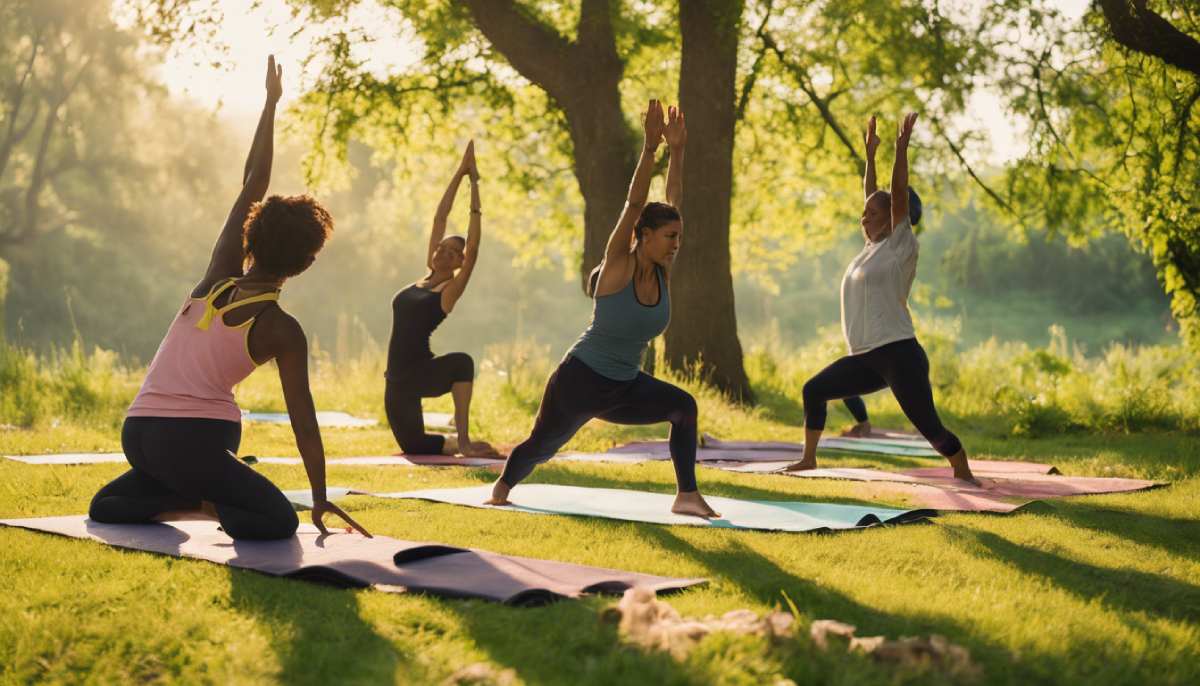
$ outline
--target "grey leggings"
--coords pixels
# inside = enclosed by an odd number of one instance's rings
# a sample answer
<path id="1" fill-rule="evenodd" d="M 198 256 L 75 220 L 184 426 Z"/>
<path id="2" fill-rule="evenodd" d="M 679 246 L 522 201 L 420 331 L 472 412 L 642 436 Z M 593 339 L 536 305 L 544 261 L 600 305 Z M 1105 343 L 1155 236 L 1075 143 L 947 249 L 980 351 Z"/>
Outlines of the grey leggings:
<path id="1" fill-rule="evenodd" d="M 291 538 L 298 526 L 298 518 L 292 505 L 278 488 L 267 479 L 234 457 L 240 442 L 240 423 L 225 420 L 192 418 L 127 417 L 122 430 L 122 448 L 132 468 L 102 488 L 93 498 L 89 511 L 89 518 L 102 523 L 148 523 L 164 512 L 198 510 L 203 500 L 213 503 L 223 530 L 233 539 L 252 540 Z"/>

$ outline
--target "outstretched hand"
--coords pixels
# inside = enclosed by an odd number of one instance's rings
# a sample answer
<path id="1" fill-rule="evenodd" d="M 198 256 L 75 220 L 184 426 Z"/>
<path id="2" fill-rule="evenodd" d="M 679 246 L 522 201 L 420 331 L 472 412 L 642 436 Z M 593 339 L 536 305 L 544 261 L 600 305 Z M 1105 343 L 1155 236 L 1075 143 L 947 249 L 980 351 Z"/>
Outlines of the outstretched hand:
<path id="1" fill-rule="evenodd" d="M 328 513 L 334 514 L 341 518 L 353 528 L 367 538 L 372 538 L 372 535 L 368 532 L 339 507 L 333 503 L 327 500 L 315 501 L 311 513 L 313 522 L 322 535 L 328 535 L 329 533 L 323 521 L 324 515 Z"/>
<path id="2" fill-rule="evenodd" d="M 644 127 L 646 148 L 656 148 L 661 142 L 666 127 L 662 105 L 660 101 L 655 99 L 651 99 L 646 110 L 643 123 Z"/>
<path id="3" fill-rule="evenodd" d="M 266 82 L 265 82 L 268 100 L 273 103 L 277 102 L 281 96 L 282 92 L 282 67 L 276 65 L 275 59 L 273 55 L 269 55 L 267 67 Z"/>
<path id="4" fill-rule="evenodd" d="M 906 114 L 900 125 L 897 137 L 897 146 L 907 146 L 916 120 L 918 116 L 916 112 Z"/>
<path id="5" fill-rule="evenodd" d="M 864 144 L 868 155 L 874 155 L 881 141 L 876 132 L 876 117 L 872 116 L 868 122 L 867 130 L 864 135 Z"/>
<path id="6" fill-rule="evenodd" d="M 687 135 L 684 114 L 677 106 L 672 106 L 668 108 L 668 119 L 663 134 L 666 141 L 671 148 L 682 148 L 686 143 Z"/>
<path id="7" fill-rule="evenodd" d="M 479 177 L 474 150 L 474 142 L 472 138 L 468 143 L 464 151 L 459 170 L 460 175 L 468 176 L 473 181 L 477 181 Z"/>

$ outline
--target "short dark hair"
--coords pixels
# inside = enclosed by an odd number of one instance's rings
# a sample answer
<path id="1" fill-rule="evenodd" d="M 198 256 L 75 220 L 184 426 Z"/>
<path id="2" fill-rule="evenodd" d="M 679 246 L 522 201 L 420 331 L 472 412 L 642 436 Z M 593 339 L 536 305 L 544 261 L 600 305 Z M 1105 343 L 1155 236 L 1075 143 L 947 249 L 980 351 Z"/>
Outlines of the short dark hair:
<path id="1" fill-rule="evenodd" d="M 650 202 L 645 205 L 635 225 L 634 230 L 637 239 L 641 240 L 645 229 L 657 229 L 671 222 L 681 220 L 680 212 L 672 205 L 659 202 Z"/>
<path id="2" fill-rule="evenodd" d="M 317 200 L 308 195 L 279 196 L 274 195 L 253 205 L 243 225 L 243 252 L 267 273 L 282 277 L 294 276 L 304 271 L 324 245 L 333 230 L 333 217 Z"/>
<path id="3" fill-rule="evenodd" d="M 919 224 L 923 214 L 922 201 L 916 191 L 910 185 L 907 190 L 910 225 L 915 226 Z"/>

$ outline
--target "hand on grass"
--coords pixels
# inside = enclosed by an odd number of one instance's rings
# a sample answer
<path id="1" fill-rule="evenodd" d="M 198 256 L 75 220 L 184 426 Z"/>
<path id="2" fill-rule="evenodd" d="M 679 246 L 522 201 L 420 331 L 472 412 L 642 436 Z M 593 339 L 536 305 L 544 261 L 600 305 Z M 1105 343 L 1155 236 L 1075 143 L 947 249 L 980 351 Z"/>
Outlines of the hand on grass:
<path id="1" fill-rule="evenodd" d="M 339 507 L 326 499 L 321 501 L 314 501 L 314 505 L 311 512 L 313 522 L 322 535 L 328 535 L 329 532 L 323 521 L 324 514 L 331 513 L 341 518 L 364 536 L 368 538 L 374 537 Z"/>

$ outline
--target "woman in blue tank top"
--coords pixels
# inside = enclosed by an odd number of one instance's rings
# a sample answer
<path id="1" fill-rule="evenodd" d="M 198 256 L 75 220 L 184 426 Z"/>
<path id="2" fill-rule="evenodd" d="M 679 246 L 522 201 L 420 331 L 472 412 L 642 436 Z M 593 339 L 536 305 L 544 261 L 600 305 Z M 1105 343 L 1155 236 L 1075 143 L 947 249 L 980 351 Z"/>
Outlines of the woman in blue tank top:
<path id="1" fill-rule="evenodd" d="M 671 423 L 670 449 L 679 487 L 672 512 L 705 517 L 718 516 L 701 497 L 695 479 L 697 405 L 693 397 L 685 391 L 640 371 L 640 361 L 648 342 L 666 329 L 670 316 L 670 270 L 681 243 L 682 165 L 686 134 L 683 112 L 672 106 L 665 121 L 661 103 L 652 99 L 644 116 L 645 142 L 629 191 L 627 203 L 609 239 L 604 260 L 592 274 L 589 289 L 594 299 L 593 320 L 549 378 L 530 437 L 514 449 L 494 487 L 489 504 L 508 504 L 509 491 L 532 472 L 535 465 L 547 461 L 592 417 L 620 424 Z M 665 138 L 670 150 L 666 203 L 646 203 L 657 149 Z"/>

